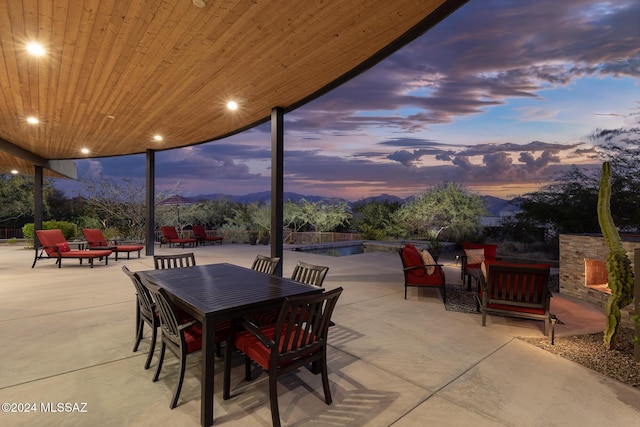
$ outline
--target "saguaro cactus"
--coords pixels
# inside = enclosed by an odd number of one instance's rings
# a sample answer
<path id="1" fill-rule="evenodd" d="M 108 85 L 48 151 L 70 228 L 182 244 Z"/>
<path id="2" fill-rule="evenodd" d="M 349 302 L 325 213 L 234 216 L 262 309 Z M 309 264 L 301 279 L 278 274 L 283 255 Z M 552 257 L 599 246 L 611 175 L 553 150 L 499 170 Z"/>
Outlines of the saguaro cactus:
<path id="1" fill-rule="evenodd" d="M 608 276 L 608 285 L 611 291 L 605 307 L 606 323 L 604 333 L 604 345 L 611 350 L 615 349 L 619 330 L 621 326 L 621 308 L 632 302 L 634 278 L 631 263 L 623 248 L 621 239 L 612 218 L 610 208 L 611 182 L 611 171 L 609 162 L 603 162 L 598 199 L 598 218 L 600 227 L 605 240 L 609 248 L 609 253 L 606 259 L 606 265 Z"/>

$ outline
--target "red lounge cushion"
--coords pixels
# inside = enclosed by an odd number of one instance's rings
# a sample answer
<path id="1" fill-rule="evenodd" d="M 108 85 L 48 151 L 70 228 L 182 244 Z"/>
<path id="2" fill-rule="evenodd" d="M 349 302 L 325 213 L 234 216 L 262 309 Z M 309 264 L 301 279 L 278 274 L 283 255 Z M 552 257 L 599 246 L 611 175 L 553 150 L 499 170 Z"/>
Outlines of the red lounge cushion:
<path id="1" fill-rule="evenodd" d="M 402 252 L 402 255 L 405 261 L 406 267 L 421 266 L 423 265 L 423 261 L 421 256 L 419 252 L 415 246 L 411 244 L 407 244 Z M 419 268 L 408 271 L 408 274 L 416 276 L 422 276 L 426 275 L 425 269 Z"/>
<path id="2" fill-rule="evenodd" d="M 86 258 L 88 259 L 93 258 L 106 257 L 112 254 L 112 250 L 93 250 L 89 251 L 79 250 L 70 251 L 61 253 L 61 257 L 70 258 Z"/>
<path id="3" fill-rule="evenodd" d="M 63 242 L 65 243 L 57 243 L 56 245 L 58 249 L 58 251 L 62 253 L 65 252 L 69 252 L 70 250 L 70 248 L 67 242 Z"/>
<path id="4" fill-rule="evenodd" d="M 121 245 L 117 246 L 117 251 L 120 252 L 130 252 L 142 250 L 145 247 L 142 245 Z"/>

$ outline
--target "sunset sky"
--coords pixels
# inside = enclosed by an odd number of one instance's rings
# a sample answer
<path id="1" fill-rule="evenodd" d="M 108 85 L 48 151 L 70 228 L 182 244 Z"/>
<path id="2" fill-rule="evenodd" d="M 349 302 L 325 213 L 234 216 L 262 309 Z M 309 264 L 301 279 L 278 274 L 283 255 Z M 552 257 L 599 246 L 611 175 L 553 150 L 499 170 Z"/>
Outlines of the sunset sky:
<path id="1" fill-rule="evenodd" d="M 640 125 L 640 2 L 636 0 L 599 1 L 591 0 L 472 0 L 433 29 L 366 72 L 324 96 L 285 116 L 285 191 L 354 200 L 385 193 L 407 198 L 442 182 L 459 182 L 474 193 L 509 198 L 537 189 L 574 164 L 588 164 L 599 167 L 589 135 L 598 128 L 610 129 Z M 216 193 L 239 195 L 270 190 L 270 123 L 238 135 L 205 144 L 156 154 L 156 189 L 166 192 L 176 191 L 185 196 Z M 145 155 L 77 161 L 79 178 L 124 177 L 144 178 Z M 65 183 L 67 193 L 75 191 Z"/>

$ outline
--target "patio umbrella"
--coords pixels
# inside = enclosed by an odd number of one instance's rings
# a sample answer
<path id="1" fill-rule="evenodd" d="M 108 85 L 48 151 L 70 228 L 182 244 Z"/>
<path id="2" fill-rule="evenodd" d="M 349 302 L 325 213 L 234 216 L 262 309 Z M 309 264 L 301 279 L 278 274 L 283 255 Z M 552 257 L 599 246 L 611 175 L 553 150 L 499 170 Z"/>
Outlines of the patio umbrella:
<path id="1" fill-rule="evenodd" d="M 179 206 L 191 204 L 194 202 L 189 198 L 178 195 L 173 195 L 157 203 L 160 206 L 165 206 L 167 205 L 172 206 L 176 206 L 177 210 L 178 218 L 178 223 L 181 224 L 180 215 L 180 211 Z"/>

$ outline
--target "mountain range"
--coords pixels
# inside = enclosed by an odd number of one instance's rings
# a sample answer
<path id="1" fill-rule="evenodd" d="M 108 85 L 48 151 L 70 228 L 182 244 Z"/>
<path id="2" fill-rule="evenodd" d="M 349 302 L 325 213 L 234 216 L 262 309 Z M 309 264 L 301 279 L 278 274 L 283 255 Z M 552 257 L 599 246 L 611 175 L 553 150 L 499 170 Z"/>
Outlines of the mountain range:
<path id="1" fill-rule="evenodd" d="M 195 202 L 201 200 L 218 200 L 223 199 L 238 203 L 248 204 L 254 202 L 270 202 L 271 191 L 265 191 L 241 195 L 227 195 L 219 193 L 194 196 L 184 198 Z M 489 211 L 490 216 L 499 216 L 501 211 L 512 204 L 512 201 L 490 196 L 479 196 L 484 200 L 486 209 Z M 329 198 L 321 196 L 312 196 L 289 192 L 284 192 L 284 201 L 291 201 L 297 203 L 304 199 L 310 202 L 316 202 L 324 200 L 336 200 L 350 204 L 353 203 L 340 198 Z M 412 197 L 403 199 L 394 195 L 384 194 L 367 198 L 360 200 L 365 202 L 380 201 L 398 202 L 401 203 L 411 200 Z"/>

